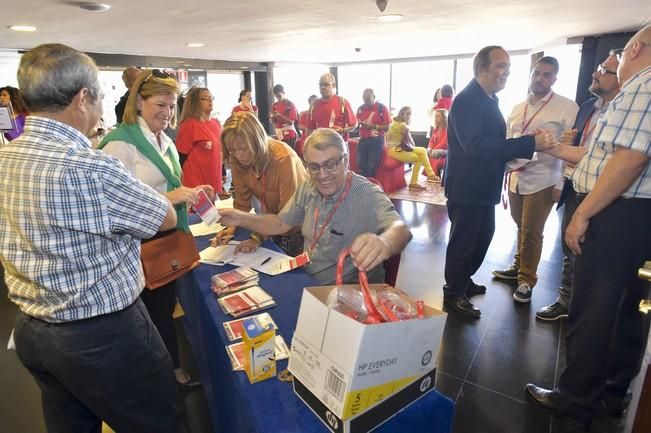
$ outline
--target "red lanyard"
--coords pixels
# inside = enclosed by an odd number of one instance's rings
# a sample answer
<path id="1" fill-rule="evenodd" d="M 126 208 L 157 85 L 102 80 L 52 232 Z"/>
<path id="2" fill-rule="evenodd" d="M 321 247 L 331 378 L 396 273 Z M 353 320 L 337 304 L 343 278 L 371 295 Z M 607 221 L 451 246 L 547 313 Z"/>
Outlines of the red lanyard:
<path id="1" fill-rule="evenodd" d="M 321 237 L 330 223 L 335 213 L 340 206 L 348 195 L 350 191 L 352 180 L 352 173 L 349 172 L 347 177 L 345 186 L 344 190 L 334 205 L 332 209 L 327 216 L 325 221 L 321 228 L 321 229 L 317 236 L 317 231 L 319 215 L 319 208 L 317 207 L 315 208 L 314 217 L 314 225 L 313 240 L 311 245 L 309 249 L 313 250 Z"/>
<path id="2" fill-rule="evenodd" d="M 596 126 L 597 121 L 595 123 L 591 125 L 591 122 L 595 111 L 593 111 L 590 115 L 588 119 L 586 121 L 584 125 L 584 131 L 582 134 L 581 140 L 579 146 L 584 147 L 586 142 L 587 138 L 591 136 Z M 585 131 L 585 127 L 589 127 L 588 131 Z"/>
<path id="3" fill-rule="evenodd" d="M 554 93 L 552 92 L 550 97 L 538 108 L 531 118 L 527 121 L 526 120 L 527 115 L 528 103 L 525 103 L 524 113 L 523 118 L 521 135 L 525 135 L 526 131 L 534 119 L 543 109 L 551 100 L 554 96 Z"/>

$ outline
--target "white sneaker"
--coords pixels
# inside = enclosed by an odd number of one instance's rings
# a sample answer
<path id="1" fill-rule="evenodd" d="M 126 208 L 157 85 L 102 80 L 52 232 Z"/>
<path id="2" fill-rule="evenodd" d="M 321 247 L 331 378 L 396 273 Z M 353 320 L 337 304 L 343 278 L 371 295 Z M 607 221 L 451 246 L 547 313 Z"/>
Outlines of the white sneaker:
<path id="1" fill-rule="evenodd" d="M 516 290 L 513 294 L 513 299 L 518 302 L 525 303 L 530 302 L 532 294 L 532 288 L 529 284 L 525 282 L 521 282 Z"/>

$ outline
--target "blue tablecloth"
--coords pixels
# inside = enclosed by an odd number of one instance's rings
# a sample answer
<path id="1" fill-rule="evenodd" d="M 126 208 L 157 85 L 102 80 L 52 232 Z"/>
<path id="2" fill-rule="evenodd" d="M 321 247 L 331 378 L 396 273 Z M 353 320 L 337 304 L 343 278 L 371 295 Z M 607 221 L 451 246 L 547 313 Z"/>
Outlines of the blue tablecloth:
<path id="1" fill-rule="evenodd" d="M 301 400 L 293 393 L 292 384 L 273 379 L 251 385 L 243 372 L 233 372 L 225 347 L 230 343 L 221 323 L 233 319 L 222 312 L 210 287 L 210 276 L 234 268 L 230 265 L 221 267 L 202 265 L 193 272 L 183 277 L 178 296 L 185 313 L 184 322 L 186 333 L 196 358 L 216 433 L 328 433 L 327 429 Z M 289 347 L 294 332 L 303 288 L 317 285 L 317 281 L 299 269 L 273 277 L 261 274 L 260 286 L 275 298 L 277 306 L 267 311 L 279 327 L 278 333 L 283 336 Z M 449 433 L 451 429 L 453 402 L 435 390 L 427 395 L 377 429 L 377 433 L 406 432 Z M 208 246 L 209 237 L 197 238 L 197 245 L 200 250 Z M 287 361 L 280 361 L 277 366 L 279 372 L 287 367 Z M 266 248 L 278 249 L 271 242 Z"/>

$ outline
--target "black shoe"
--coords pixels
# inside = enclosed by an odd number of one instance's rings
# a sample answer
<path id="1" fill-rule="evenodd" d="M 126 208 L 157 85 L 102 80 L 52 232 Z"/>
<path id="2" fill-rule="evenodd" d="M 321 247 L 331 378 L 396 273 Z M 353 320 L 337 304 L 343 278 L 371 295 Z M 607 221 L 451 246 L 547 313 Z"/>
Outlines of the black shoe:
<path id="1" fill-rule="evenodd" d="M 493 274 L 495 278 L 507 280 L 517 280 L 518 276 L 519 268 L 513 265 L 509 268 L 504 270 L 500 270 L 492 271 L 492 275 Z"/>
<path id="2" fill-rule="evenodd" d="M 542 308 L 536 313 L 536 318 L 545 321 L 553 321 L 568 317 L 568 308 L 562 305 L 558 301 Z"/>
<path id="3" fill-rule="evenodd" d="M 612 417 L 621 419 L 623 418 L 630 403 L 632 399 L 632 394 L 628 392 L 623 399 L 619 399 L 605 394 L 602 398 L 600 402 L 600 407 L 603 412 Z"/>
<path id="4" fill-rule="evenodd" d="M 481 311 L 473 306 L 473 304 L 469 301 L 467 297 L 463 296 L 444 296 L 444 303 L 448 308 L 457 312 L 463 315 L 474 318 L 479 318 L 481 314 Z"/>
<path id="5" fill-rule="evenodd" d="M 466 293 L 468 298 L 474 297 L 475 296 L 482 295 L 486 293 L 486 286 L 476 284 L 474 281 L 470 280 L 470 283 L 467 289 Z"/>
<path id="6" fill-rule="evenodd" d="M 534 384 L 527 384 L 525 389 L 526 389 L 528 395 L 533 402 L 544 409 L 554 414 L 568 419 L 574 422 L 580 429 L 585 431 L 589 430 L 592 418 L 591 416 L 574 412 L 569 409 L 567 404 L 564 404 L 563 399 L 559 392 L 538 387 Z"/>
<path id="7" fill-rule="evenodd" d="M 194 379 L 190 377 L 188 381 L 184 382 L 177 382 L 181 389 L 185 391 L 189 391 L 190 390 L 198 387 L 202 385 L 201 381 L 199 380 Z"/>

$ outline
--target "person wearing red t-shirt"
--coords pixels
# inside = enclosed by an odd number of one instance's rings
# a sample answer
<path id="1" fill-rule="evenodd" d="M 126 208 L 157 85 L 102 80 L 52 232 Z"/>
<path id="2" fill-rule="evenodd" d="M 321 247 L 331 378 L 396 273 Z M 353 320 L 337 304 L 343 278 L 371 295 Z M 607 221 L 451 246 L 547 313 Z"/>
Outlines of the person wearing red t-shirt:
<path id="1" fill-rule="evenodd" d="M 258 107 L 252 104 L 251 90 L 245 89 L 240 92 L 238 99 L 239 104 L 232 108 L 232 113 L 247 111 L 251 112 L 257 116 L 258 114 Z"/>
<path id="2" fill-rule="evenodd" d="M 222 161 L 220 135 L 222 129 L 217 119 L 211 117 L 214 97 L 207 88 L 193 87 L 188 93 L 185 100 L 180 119 L 180 124 L 176 140 L 176 146 L 179 153 L 187 156 L 183 166 L 182 184 L 187 187 L 192 187 L 205 184 L 211 185 L 215 192 L 222 192 Z"/>
<path id="3" fill-rule="evenodd" d="M 294 150 L 296 146 L 297 131 L 294 124 L 298 119 L 298 113 L 295 104 L 284 97 L 285 93 L 282 85 L 278 84 L 273 87 L 273 92 L 276 102 L 272 104 L 272 110 L 270 118 L 274 124 L 276 138 L 288 144 Z"/>
<path id="4" fill-rule="evenodd" d="M 308 109 L 303 111 L 299 113 L 298 126 L 301 138 L 304 140 L 306 138 L 307 126 L 309 118 L 309 113 L 313 103 L 317 100 L 317 95 L 311 95 L 308 99 Z"/>
<path id="5" fill-rule="evenodd" d="M 357 126 L 357 120 L 349 102 L 344 98 L 336 95 L 335 91 L 336 83 L 334 75 L 330 73 L 326 73 L 319 78 L 319 88 L 322 97 L 316 100 L 311 107 L 308 119 L 307 132 L 308 137 L 313 130 L 320 128 L 330 128 L 341 134 L 346 142 L 348 138 L 348 132 Z"/>
<path id="6" fill-rule="evenodd" d="M 391 116 L 387 107 L 380 103 L 375 101 L 375 95 L 373 89 L 368 88 L 363 91 L 364 104 L 358 108 L 356 116 L 360 126 L 359 134 L 360 138 L 357 150 L 357 159 L 356 161 L 360 174 L 366 177 L 375 177 L 377 166 L 379 165 L 384 144 L 384 136 L 392 121 Z"/>
<path id="7" fill-rule="evenodd" d="M 444 168 L 447 155 L 447 147 L 448 143 L 447 136 L 447 117 L 448 113 L 446 109 L 437 109 L 435 112 L 435 127 L 430 138 L 427 151 L 431 166 L 435 173 L 442 179 L 441 172 Z"/>

